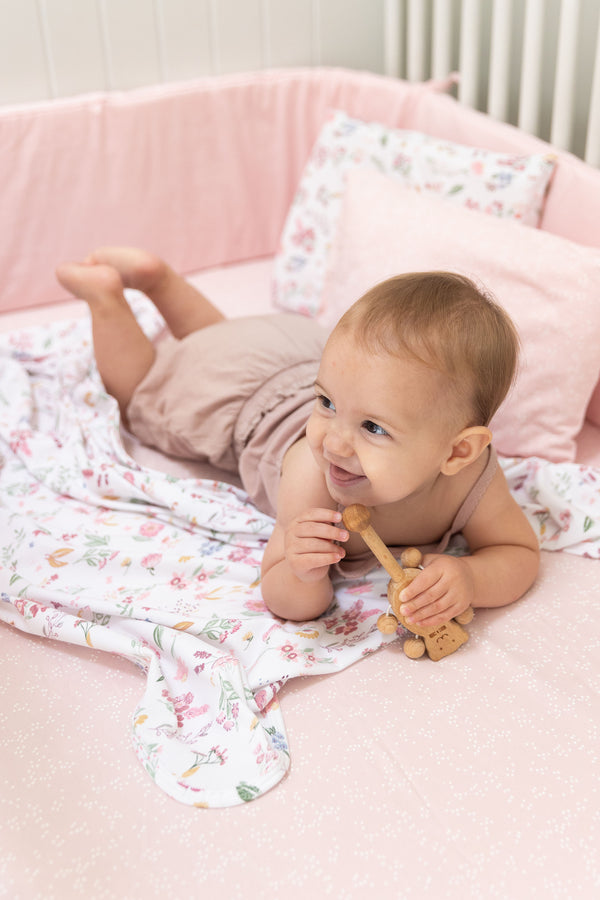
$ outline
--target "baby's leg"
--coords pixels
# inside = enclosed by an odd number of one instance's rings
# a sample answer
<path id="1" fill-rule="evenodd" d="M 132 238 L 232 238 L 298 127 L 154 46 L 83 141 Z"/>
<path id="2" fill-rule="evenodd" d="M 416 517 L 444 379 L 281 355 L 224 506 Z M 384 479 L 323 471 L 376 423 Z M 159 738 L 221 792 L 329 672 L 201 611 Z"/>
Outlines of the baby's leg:
<path id="1" fill-rule="evenodd" d="M 164 318 L 172 334 L 177 338 L 182 338 L 192 332 L 224 319 L 223 314 L 200 292 L 158 257 L 141 249 L 126 247 L 104 247 L 96 250 L 89 256 L 87 262 L 106 264 L 112 266 L 119 272 L 124 286 L 137 289 L 145 293 L 153 302 Z"/>
<path id="2" fill-rule="evenodd" d="M 149 370 L 155 358 L 154 346 L 141 329 L 124 296 L 122 279 L 114 267 L 104 265 L 65 263 L 58 267 L 56 274 L 60 283 L 77 297 L 87 302 L 91 312 L 94 349 L 99 372 L 107 391 L 118 400 L 122 418 L 126 421 L 125 412 L 134 390 Z"/>

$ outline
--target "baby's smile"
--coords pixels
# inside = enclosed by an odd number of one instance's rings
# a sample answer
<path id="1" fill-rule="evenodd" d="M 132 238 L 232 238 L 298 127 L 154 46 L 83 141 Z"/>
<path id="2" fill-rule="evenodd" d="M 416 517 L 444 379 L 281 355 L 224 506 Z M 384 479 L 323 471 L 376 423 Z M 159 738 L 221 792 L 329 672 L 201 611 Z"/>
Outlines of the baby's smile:
<path id="1" fill-rule="evenodd" d="M 366 476 L 360 474 L 356 474 L 338 466 L 330 462 L 329 471 L 329 476 L 333 484 L 345 487 L 351 486 L 365 480 Z"/>

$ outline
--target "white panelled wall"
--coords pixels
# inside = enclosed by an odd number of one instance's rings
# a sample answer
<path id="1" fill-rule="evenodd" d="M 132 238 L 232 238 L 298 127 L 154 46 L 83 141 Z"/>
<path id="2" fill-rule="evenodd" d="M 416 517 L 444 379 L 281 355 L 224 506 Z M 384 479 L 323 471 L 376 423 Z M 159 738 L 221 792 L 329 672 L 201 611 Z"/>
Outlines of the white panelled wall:
<path id="1" fill-rule="evenodd" d="M 459 100 L 519 126 L 600 165 L 600 0 L 0 0 L 0 104 L 36 101 L 95 91 L 124 90 L 156 83 L 273 67 L 320 65 L 359 68 L 415 80 L 444 77 L 452 70 L 460 71 Z"/>

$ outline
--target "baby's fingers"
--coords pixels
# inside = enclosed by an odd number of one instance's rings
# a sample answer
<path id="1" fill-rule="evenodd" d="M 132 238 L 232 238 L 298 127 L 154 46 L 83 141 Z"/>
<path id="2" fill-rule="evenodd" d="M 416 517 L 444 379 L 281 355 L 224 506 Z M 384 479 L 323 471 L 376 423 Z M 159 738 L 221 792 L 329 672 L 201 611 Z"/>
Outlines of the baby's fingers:
<path id="1" fill-rule="evenodd" d="M 297 517 L 290 527 L 290 531 L 295 535 L 302 538 L 317 538 L 328 541 L 346 541 L 349 537 L 347 530 L 336 526 L 341 520 L 341 514 L 337 511 L 329 509 L 320 509 L 316 508 L 309 510 Z"/>
<path id="2" fill-rule="evenodd" d="M 465 610 L 471 601 L 468 581 L 463 570 L 463 566 L 459 560 L 445 558 L 442 564 L 439 560 L 426 567 L 400 595 L 400 611 L 407 622 L 424 627 L 435 627 L 452 618 Z"/>

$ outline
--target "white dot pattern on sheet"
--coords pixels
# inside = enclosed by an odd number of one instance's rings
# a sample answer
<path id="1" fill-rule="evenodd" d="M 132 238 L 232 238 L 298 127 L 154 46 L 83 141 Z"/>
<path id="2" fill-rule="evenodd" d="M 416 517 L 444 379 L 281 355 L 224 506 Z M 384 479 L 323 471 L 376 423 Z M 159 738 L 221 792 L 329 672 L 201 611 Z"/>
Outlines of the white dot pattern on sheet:
<path id="1" fill-rule="evenodd" d="M 368 891 L 382 898 L 557 898 L 598 896 L 600 835 L 598 702 L 600 633 L 597 612 L 600 572 L 597 562 L 559 553 L 544 553 L 541 579 L 530 595 L 510 609 L 477 612 L 468 646 L 439 663 L 406 660 L 397 642 L 335 676 L 295 679 L 282 690 L 281 701 L 292 753 L 292 771 L 273 791 L 248 805 L 220 810 L 197 810 L 178 804 L 157 788 L 139 765 L 129 740 L 130 723 L 144 677 L 131 664 L 110 655 L 31 638 L 0 624 L 0 819 L 3 833 L 0 880 L 6 896 L 27 900 L 69 900 L 82 897 L 130 900 L 178 895 L 253 898 L 270 894 L 294 898 L 360 898 Z"/>

